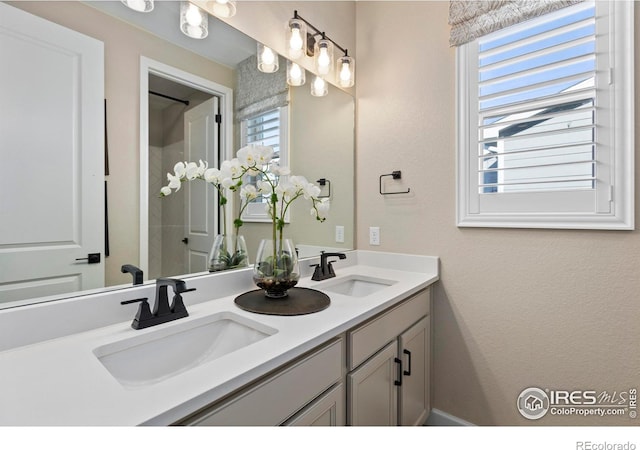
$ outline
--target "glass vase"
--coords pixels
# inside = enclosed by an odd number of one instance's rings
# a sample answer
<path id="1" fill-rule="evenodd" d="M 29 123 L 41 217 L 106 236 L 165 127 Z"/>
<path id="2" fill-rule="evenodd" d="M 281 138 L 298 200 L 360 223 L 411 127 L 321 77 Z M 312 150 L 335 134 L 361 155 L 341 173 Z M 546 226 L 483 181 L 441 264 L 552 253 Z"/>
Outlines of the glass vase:
<path id="1" fill-rule="evenodd" d="M 295 286 L 299 280 L 300 274 L 297 255 L 294 244 L 291 239 L 276 239 L 275 241 L 271 239 L 263 239 L 259 245 L 254 268 L 253 279 L 257 286 L 263 289 L 266 297 L 272 299 L 279 299 L 287 297 L 289 289 Z"/>
<path id="2" fill-rule="evenodd" d="M 249 262 L 245 238 L 241 235 L 230 235 L 220 234 L 215 237 L 209 256 L 209 271 L 213 272 L 241 268 L 245 268 L 249 266 Z"/>

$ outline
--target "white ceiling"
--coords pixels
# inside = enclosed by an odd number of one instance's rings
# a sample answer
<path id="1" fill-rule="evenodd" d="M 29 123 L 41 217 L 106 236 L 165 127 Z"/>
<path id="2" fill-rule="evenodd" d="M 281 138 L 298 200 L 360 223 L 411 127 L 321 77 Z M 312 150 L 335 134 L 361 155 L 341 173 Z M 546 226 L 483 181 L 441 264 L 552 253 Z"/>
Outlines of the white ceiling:
<path id="1" fill-rule="evenodd" d="M 101 11 L 135 26 L 211 60 L 235 68 L 237 64 L 256 52 L 256 44 L 254 40 L 211 15 L 209 17 L 209 35 L 204 39 L 200 40 L 187 37 L 179 30 L 179 19 L 180 1 L 156 0 L 152 11 L 148 13 L 142 13 L 134 11 L 122 4 L 120 0 L 101 1 L 84 1 L 84 3 Z"/>

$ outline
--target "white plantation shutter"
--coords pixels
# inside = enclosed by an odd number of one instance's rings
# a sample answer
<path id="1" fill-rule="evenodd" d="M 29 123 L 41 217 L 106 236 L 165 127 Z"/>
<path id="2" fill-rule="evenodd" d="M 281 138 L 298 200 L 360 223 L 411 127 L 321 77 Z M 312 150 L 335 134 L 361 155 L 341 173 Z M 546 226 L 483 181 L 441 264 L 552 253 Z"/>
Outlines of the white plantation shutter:
<path id="1" fill-rule="evenodd" d="M 564 228 L 629 228 L 632 224 L 633 173 L 626 166 L 633 166 L 633 127 L 627 116 L 632 114 L 632 60 L 627 47 L 631 41 L 633 26 L 623 15 L 611 15 L 609 2 L 584 2 L 487 35 L 458 48 L 459 88 L 459 181 L 458 210 L 459 226 L 559 227 Z"/>
<path id="2" fill-rule="evenodd" d="M 281 122 L 279 109 L 274 109 L 246 119 L 244 126 L 244 139 L 245 145 L 250 144 L 268 146 L 272 147 L 274 151 L 274 160 L 278 161 L 280 152 Z"/>
<path id="3" fill-rule="evenodd" d="M 283 106 L 248 117 L 241 122 L 241 143 L 243 147 L 247 145 L 259 145 L 272 147 L 274 151 L 272 161 L 283 167 L 288 166 L 288 106 Z M 272 220 L 266 211 L 265 206 L 269 199 L 263 196 L 259 196 L 243 211 L 242 220 L 248 222 L 267 222 Z M 243 183 L 256 185 L 259 178 L 247 175 Z M 289 221 L 289 212 L 286 213 L 285 222 Z"/>

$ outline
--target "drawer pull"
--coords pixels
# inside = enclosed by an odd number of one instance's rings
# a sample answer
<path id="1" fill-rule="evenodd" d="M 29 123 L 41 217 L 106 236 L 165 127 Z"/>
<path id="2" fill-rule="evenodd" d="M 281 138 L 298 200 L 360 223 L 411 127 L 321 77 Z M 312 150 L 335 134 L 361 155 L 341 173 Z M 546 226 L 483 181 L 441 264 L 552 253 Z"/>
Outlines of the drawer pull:
<path id="1" fill-rule="evenodd" d="M 409 376 L 411 375 L 411 353 L 409 350 L 405 349 L 402 352 L 408 356 L 408 370 L 405 370 L 403 373 L 404 375 Z"/>
<path id="2" fill-rule="evenodd" d="M 402 365 L 402 360 L 398 358 L 394 358 L 394 362 L 398 364 L 398 379 L 394 381 L 394 385 L 397 386 L 401 386 L 402 384 L 402 372 L 403 374 Z"/>

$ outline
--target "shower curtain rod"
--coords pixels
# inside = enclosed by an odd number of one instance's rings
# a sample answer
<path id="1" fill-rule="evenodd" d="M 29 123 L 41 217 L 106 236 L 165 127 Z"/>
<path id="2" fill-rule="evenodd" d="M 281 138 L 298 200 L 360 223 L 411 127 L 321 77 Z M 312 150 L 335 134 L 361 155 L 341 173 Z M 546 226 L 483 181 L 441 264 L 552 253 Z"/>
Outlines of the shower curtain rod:
<path id="1" fill-rule="evenodd" d="M 186 104 L 184 105 L 189 106 L 189 101 L 185 100 L 183 100 L 173 97 L 160 93 L 152 91 L 149 91 L 149 93 L 154 95 L 158 96 L 171 100 L 181 103 Z"/>

